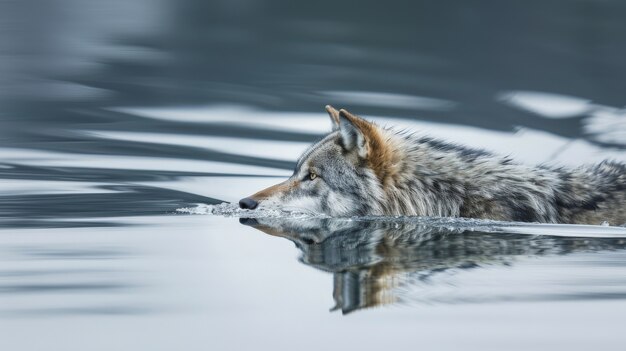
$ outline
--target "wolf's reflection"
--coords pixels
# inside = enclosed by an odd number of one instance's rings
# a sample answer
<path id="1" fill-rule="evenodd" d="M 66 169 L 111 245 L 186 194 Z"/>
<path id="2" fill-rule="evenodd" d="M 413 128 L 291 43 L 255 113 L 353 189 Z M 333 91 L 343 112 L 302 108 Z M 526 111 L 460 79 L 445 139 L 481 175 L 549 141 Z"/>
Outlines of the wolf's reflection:
<path id="1" fill-rule="evenodd" d="M 289 239 L 302 251 L 300 262 L 334 274 L 334 288 L 333 295 L 336 305 L 333 309 L 340 309 L 344 314 L 360 309 L 397 302 L 399 297 L 394 295 L 394 289 L 413 282 L 426 281 L 434 274 L 453 269 L 463 270 L 490 265 L 507 265 L 512 263 L 516 257 L 528 256 L 561 255 L 573 252 L 622 249 L 626 246 L 625 239 L 604 239 L 570 238 L 497 233 L 472 232 L 458 227 L 435 226 L 413 223 L 399 223 L 379 221 L 354 221 L 334 219 L 243 219 L 239 221 L 268 234 Z"/>

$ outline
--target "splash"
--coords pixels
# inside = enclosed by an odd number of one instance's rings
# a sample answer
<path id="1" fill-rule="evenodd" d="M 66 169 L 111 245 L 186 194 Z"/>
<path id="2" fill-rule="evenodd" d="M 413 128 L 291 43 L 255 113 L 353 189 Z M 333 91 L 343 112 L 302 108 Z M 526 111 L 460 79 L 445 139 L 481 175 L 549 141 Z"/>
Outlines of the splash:
<path id="1" fill-rule="evenodd" d="M 408 223 L 441 229 L 451 232 L 472 232 L 520 234 L 542 236 L 597 238 L 626 238 L 626 226 L 611 226 L 604 222 L 597 225 L 563 224 L 532 223 L 520 222 L 506 222 L 480 219 L 436 217 L 390 216 L 370 216 L 343 218 L 333 218 L 329 216 L 295 208 L 263 208 L 254 210 L 242 209 L 235 203 L 222 203 L 217 205 L 203 204 L 198 204 L 194 207 L 180 208 L 175 211 L 181 213 L 199 215 L 211 215 L 229 217 L 286 220 L 317 220 L 321 219 L 335 221 L 383 223 L 391 225 L 400 225 L 404 223 Z"/>
<path id="2" fill-rule="evenodd" d="M 309 218 L 325 218 L 328 216 L 301 209 L 293 208 L 262 208 L 254 210 L 242 209 L 235 203 L 221 203 L 216 205 L 206 204 L 198 204 L 194 207 L 180 208 L 175 211 L 182 213 L 198 215 L 214 215 L 227 217 L 250 218 L 283 218 L 296 219 L 300 218 L 304 219 Z"/>

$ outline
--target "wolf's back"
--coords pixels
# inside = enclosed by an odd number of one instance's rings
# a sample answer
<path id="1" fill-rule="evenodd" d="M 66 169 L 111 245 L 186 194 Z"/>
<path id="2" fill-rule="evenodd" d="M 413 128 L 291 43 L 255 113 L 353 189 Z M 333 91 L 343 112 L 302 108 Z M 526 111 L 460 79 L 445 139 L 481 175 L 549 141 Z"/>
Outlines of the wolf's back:
<path id="1" fill-rule="evenodd" d="M 561 171 L 562 183 L 556 190 L 557 204 L 562 222 L 596 224 L 606 221 L 613 225 L 619 225 L 626 224 L 626 164 L 613 161 L 605 161 L 596 165 L 582 167 L 569 171 Z"/>

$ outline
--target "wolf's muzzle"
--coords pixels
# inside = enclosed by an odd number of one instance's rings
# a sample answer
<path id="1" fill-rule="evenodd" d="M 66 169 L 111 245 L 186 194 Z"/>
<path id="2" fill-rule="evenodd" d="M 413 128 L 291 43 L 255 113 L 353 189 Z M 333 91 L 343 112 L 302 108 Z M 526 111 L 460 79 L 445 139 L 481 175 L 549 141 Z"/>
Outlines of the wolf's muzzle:
<path id="1" fill-rule="evenodd" d="M 251 198 L 247 197 L 240 200 L 239 203 L 240 208 L 245 209 L 254 209 L 258 206 L 258 202 Z"/>

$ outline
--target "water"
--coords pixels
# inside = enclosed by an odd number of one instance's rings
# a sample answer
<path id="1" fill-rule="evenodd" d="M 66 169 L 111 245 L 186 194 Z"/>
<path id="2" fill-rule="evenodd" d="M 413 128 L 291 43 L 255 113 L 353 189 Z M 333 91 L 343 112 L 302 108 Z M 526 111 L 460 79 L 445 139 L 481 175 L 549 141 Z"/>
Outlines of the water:
<path id="1" fill-rule="evenodd" d="M 247 213 L 219 203 L 234 202 L 289 175 L 299 153 L 331 128 L 322 106 L 331 103 L 379 122 L 510 155 L 523 162 L 574 165 L 608 158 L 626 161 L 625 60 L 626 4 L 615 1 L 554 1 L 531 3 L 507 1 L 453 2 L 357 3 L 264 1 L 3 1 L 0 7 L 0 349 L 15 350 L 259 349 L 382 348 L 407 349 L 621 349 L 626 301 L 626 229 L 600 223 L 595 226 L 540 225 L 466 220 L 401 218 L 329 219 L 298 213 Z"/>

